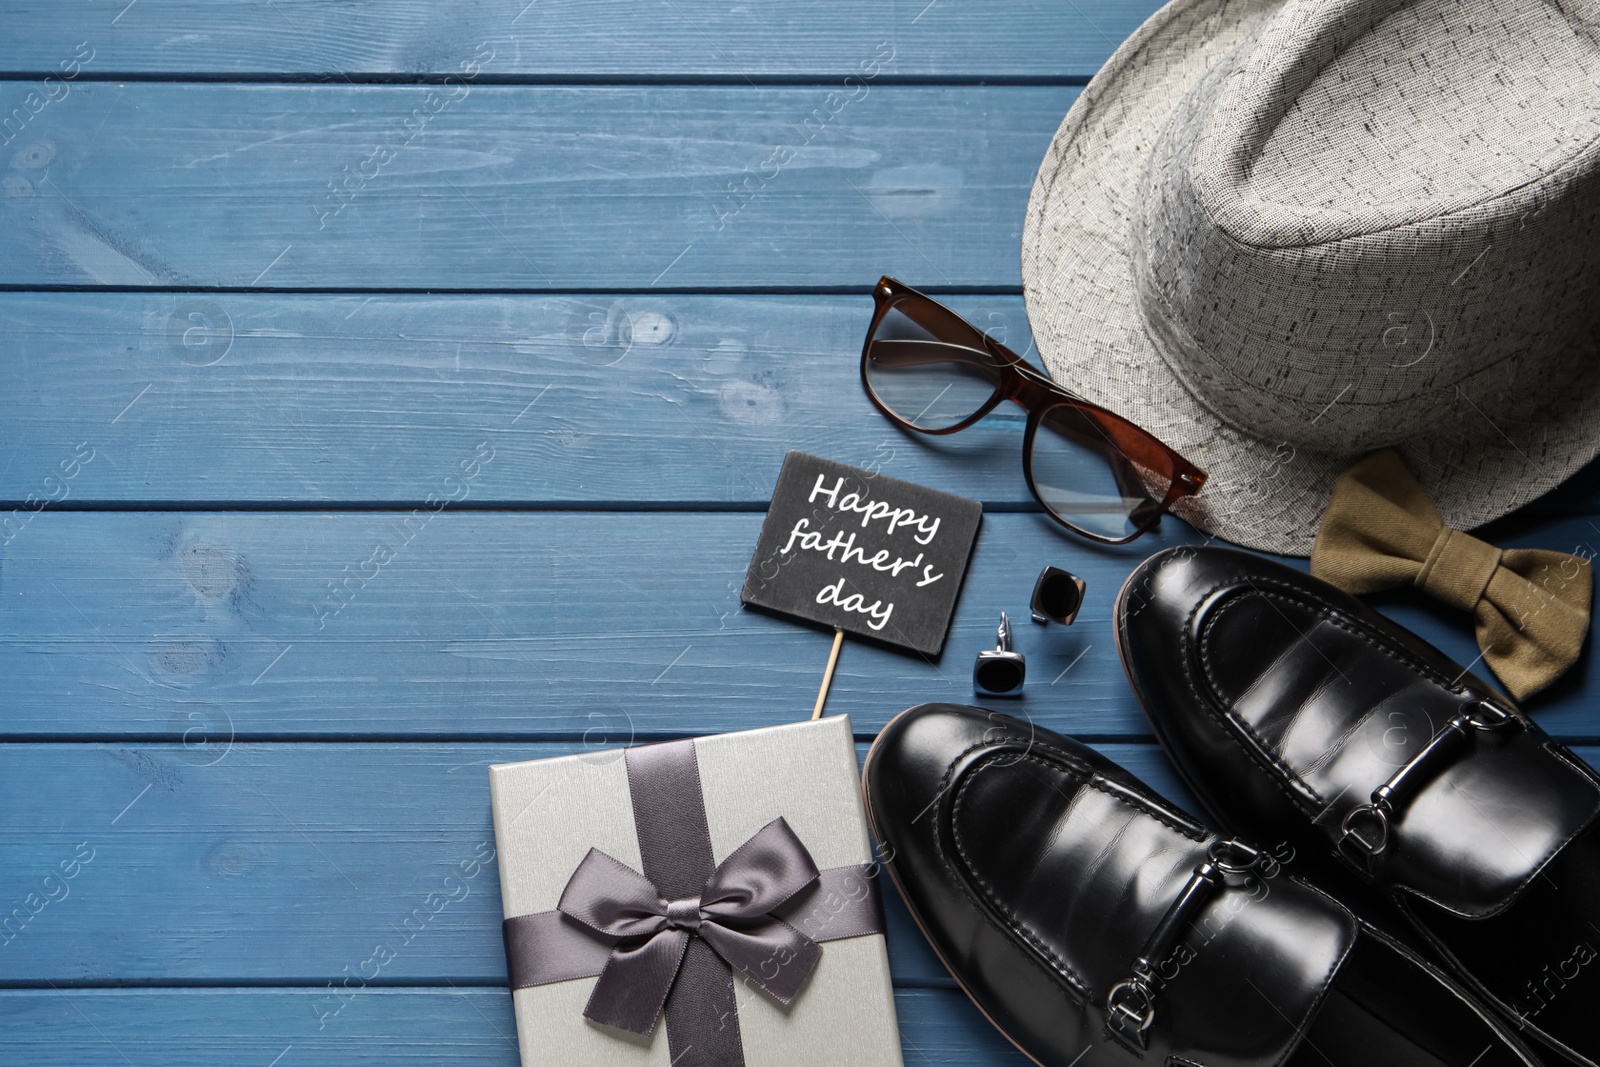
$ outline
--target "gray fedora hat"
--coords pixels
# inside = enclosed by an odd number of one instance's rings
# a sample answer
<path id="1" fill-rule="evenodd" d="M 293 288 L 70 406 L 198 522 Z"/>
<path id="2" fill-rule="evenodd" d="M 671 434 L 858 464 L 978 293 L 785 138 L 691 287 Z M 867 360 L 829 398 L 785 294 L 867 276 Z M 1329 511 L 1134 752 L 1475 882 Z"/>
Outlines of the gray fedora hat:
<path id="1" fill-rule="evenodd" d="M 1306 555 L 1335 478 L 1360 455 L 1395 446 L 1452 526 L 1470 530 L 1550 490 L 1600 452 L 1600 370 L 1595 339 L 1600 293 L 1600 0 L 1172 0 L 1122 45 L 1074 104 L 1051 144 L 1032 191 L 1023 236 L 1022 272 L 1030 322 L 1043 359 L 1057 382 L 1145 427 L 1210 473 L 1205 490 L 1175 510 L 1204 531 L 1256 549 Z"/>

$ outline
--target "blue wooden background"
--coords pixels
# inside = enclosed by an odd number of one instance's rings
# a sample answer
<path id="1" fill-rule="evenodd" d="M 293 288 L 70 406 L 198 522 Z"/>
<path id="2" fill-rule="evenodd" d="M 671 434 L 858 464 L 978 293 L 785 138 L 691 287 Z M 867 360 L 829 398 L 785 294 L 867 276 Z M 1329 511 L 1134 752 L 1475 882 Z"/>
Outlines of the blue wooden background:
<path id="1" fill-rule="evenodd" d="M 1086 738 L 1181 799 L 1121 679 L 1108 621 L 1119 580 L 1150 550 L 1198 538 L 1178 521 L 1125 549 L 1101 549 L 1060 534 L 1035 511 L 1020 475 L 1018 421 L 999 416 L 950 441 L 911 440 L 887 427 L 859 393 L 855 361 L 880 272 L 932 290 L 1022 352 L 1031 348 L 1019 285 L 1019 238 L 1029 185 L 1050 136 L 1087 77 L 1155 6 L 1151 0 L 880 0 L 475 0 L 445 5 L 413 0 L 61 0 L 0 4 L 0 1022 L 1 1062 L 34 1065 L 515 1064 L 495 869 L 471 863 L 490 832 L 487 764 L 788 721 L 808 714 L 828 647 L 827 635 L 741 610 L 736 594 L 785 450 L 799 448 L 983 499 L 988 513 L 945 656 L 939 664 L 847 644 L 828 708 L 850 714 L 863 744 L 898 709 L 928 699 L 970 700 L 969 663 L 1003 609 L 1022 617 L 1036 570 L 1053 562 L 1087 576 L 1090 598 L 1076 627 L 1019 630 L 1032 681 L 1012 711 Z M 908 1064 L 1020 1063 L 955 988 L 892 899 L 892 965 Z M 1593 471 L 1493 531 L 1504 542 L 1585 550 L 1600 542 L 1600 480 Z M 1600 742 L 1588 660 L 1532 709 L 1552 732 L 1581 746 Z M 1382 605 L 1465 661 L 1476 656 L 1463 621 L 1402 596 Z M 374 980 L 349 982 L 379 942 L 396 951 Z"/>

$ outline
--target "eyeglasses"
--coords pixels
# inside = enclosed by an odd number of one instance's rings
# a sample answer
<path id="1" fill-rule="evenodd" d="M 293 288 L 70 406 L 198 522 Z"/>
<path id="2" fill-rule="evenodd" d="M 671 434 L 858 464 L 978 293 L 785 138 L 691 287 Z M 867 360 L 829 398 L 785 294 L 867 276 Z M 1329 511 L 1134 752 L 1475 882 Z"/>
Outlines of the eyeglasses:
<path id="1" fill-rule="evenodd" d="M 1154 526 L 1176 500 L 1196 493 L 1206 481 L 1205 473 L 1146 431 L 1114 413 L 1068 392 L 1002 345 L 938 302 L 891 278 L 883 276 L 874 291 L 876 309 L 862 350 L 861 381 L 874 404 L 900 427 L 928 434 L 952 434 L 973 425 L 1006 399 L 1018 402 L 1028 413 L 1023 449 L 1024 474 L 1034 496 L 1054 520 L 1077 534 L 1105 544 L 1126 544 Z"/>

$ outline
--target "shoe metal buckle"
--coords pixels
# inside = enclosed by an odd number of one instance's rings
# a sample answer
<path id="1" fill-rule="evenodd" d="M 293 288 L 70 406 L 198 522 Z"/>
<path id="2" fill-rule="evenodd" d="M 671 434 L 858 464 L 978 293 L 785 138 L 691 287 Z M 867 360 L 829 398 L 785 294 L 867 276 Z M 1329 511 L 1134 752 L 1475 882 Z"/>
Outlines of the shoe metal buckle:
<path id="1" fill-rule="evenodd" d="M 1208 860 L 1233 884 L 1241 877 L 1256 875 L 1268 880 L 1275 878 L 1279 872 L 1280 867 L 1276 858 L 1237 839 L 1219 839 L 1213 841 L 1207 851 Z"/>
<path id="2" fill-rule="evenodd" d="M 1519 718 L 1515 713 L 1494 701 L 1484 698 L 1476 701 L 1465 715 L 1467 721 L 1474 729 L 1484 732 L 1498 732 L 1521 724 Z"/>
<path id="3" fill-rule="evenodd" d="M 1147 976 L 1136 974 L 1131 978 L 1120 982 L 1111 989 L 1107 1001 L 1107 1027 L 1117 1039 L 1140 1050 L 1147 1048 L 1150 1029 L 1155 1019 L 1154 995 Z"/>
<path id="4" fill-rule="evenodd" d="M 1495 733 L 1520 726 L 1522 721 L 1516 713 L 1488 698 L 1480 698 L 1450 719 L 1421 749 L 1383 784 L 1372 791 L 1368 803 L 1349 810 L 1341 823 L 1337 848 L 1342 855 L 1370 873 L 1375 860 L 1387 850 L 1390 844 L 1392 824 L 1398 810 L 1406 804 L 1469 744 L 1472 732 Z"/>
<path id="5" fill-rule="evenodd" d="M 1224 887 L 1237 886 L 1252 876 L 1274 877 L 1279 868 L 1276 859 L 1238 840 L 1218 839 L 1209 844 L 1204 861 L 1196 865 L 1187 882 L 1149 936 L 1130 968 L 1129 977 L 1111 988 L 1106 999 L 1106 1028 L 1111 1036 L 1134 1052 L 1141 1052 L 1148 1047 L 1149 1033 L 1155 1019 L 1156 968 L 1167 958 L 1202 909 Z"/>
<path id="6" fill-rule="evenodd" d="M 1341 836 L 1338 842 L 1338 849 L 1348 857 L 1369 869 L 1374 859 L 1387 849 L 1390 829 L 1388 804 L 1374 802 L 1355 808 L 1348 812 L 1341 824 Z"/>

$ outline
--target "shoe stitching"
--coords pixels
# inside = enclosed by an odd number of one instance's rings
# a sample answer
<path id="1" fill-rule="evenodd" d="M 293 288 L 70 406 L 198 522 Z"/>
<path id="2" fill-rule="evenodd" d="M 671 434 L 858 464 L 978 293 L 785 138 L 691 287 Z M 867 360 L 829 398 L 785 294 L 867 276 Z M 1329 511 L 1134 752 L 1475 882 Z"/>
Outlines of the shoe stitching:
<path id="1" fill-rule="evenodd" d="M 1049 959 L 1061 976 L 1087 999 L 1094 997 L 1084 980 L 1025 923 L 999 901 L 991 885 L 974 870 L 966 854 L 955 813 L 961 809 L 967 791 L 977 777 L 969 773 L 956 792 L 952 804 L 951 833 L 973 878 L 982 887 L 991 907 L 1006 917 L 1006 927 L 1000 927 L 979 907 L 988 922 L 1003 932 L 1020 936 L 1039 953 Z M 1213 835 L 1198 834 L 1171 819 L 1140 796 L 1107 787 L 1108 779 L 1069 753 L 1047 744 L 1035 744 L 1038 749 L 1055 757 L 1071 769 L 1084 775 L 1080 783 L 1146 815 L 1190 840 L 1201 842 Z M 1345 949 L 1326 971 L 1319 986 L 1319 992 L 1307 1009 L 1308 1017 L 1314 1017 L 1317 1007 L 1325 1000 L 1333 976 L 1346 960 L 1355 940 L 1352 936 Z M 985 741 L 968 746 L 949 766 L 941 781 L 941 794 L 947 789 L 957 766 L 970 754 L 986 747 L 1000 747 L 1001 743 Z M 1164 1061 L 1167 1067 L 1204 1067 L 1197 1062 L 1177 1054 L 1169 1054 Z M 1035 763 L 1050 770 L 1062 770 L 1058 763 L 1028 753 L 1016 758 Z M 1274 1062 L 1273 1067 L 1281 1067 L 1292 1050 L 1288 1050 Z M 940 834 L 934 833 L 936 849 L 943 853 Z M 941 854 L 941 862 L 949 873 L 955 874 L 946 858 Z M 1035 958 L 1034 963 L 1048 976 L 1055 977 Z M 1292 878 L 1299 885 L 1302 879 Z"/>
<path id="2" fill-rule="evenodd" d="M 1552 846 L 1532 868 L 1528 876 L 1521 881 L 1501 906 L 1489 913 L 1485 917 L 1502 915 L 1517 903 L 1528 887 L 1561 852 L 1589 829 L 1600 803 L 1598 803 L 1574 831 Z M 1545 751 L 1564 765 L 1578 772 L 1593 788 L 1596 784 L 1593 770 L 1552 740 L 1546 740 L 1542 746 Z M 1406 887 L 1402 888 L 1449 911 L 1454 909 L 1429 896 Z"/>
<path id="3" fill-rule="evenodd" d="M 1463 687 L 1453 686 L 1450 680 L 1404 648 L 1333 606 L 1309 602 L 1303 592 L 1291 584 L 1272 578 L 1250 579 L 1255 595 L 1312 611 L 1313 617 L 1322 623 L 1341 629 L 1378 652 L 1406 667 L 1451 695 L 1462 696 L 1467 690 Z M 1261 747 L 1260 757 L 1264 757 L 1281 773 L 1299 784 L 1322 802 L 1321 794 L 1281 759 L 1270 751 L 1270 747 L 1256 730 L 1234 711 L 1230 702 L 1223 713 Z M 1201 667 L 1220 705 L 1222 688 L 1211 667 L 1211 637 L 1217 618 L 1213 617 L 1204 625 L 1201 640 Z M 1231 580 L 1214 585 L 1197 602 L 1183 634 L 1187 644 L 1196 617 L 1214 593 L 1235 583 Z M 1512 714 L 1526 726 L 1529 722 L 1515 710 Z M 1259 585 L 1275 586 L 1278 591 L 1262 590 Z"/>
<path id="4" fill-rule="evenodd" d="M 1270 592 L 1255 588 L 1256 595 L 1310 609 L 1320 621 L 1340 628 L 1379 652 L 1402 664 L 1451 695 L 1460 696 L 1470 691 L 1467 687 L 1456 687 L 1439 672 L 1384 635 L 1331 606 L 1308 603 L 1302 592 L 1291 584 L 1276 579 L 1262 578 L 1251 581 L 1278 587 L 1281 592 Z M 1582 833 L 1593 819 L 1593 812 L 1576 831 L 1550 850 L 1521 882 L 1502 906 L 1489 914 L 1500 915 L 1517 901 L 1534 878 L 1549 862 Z M 1211 619 L 1203 630 L 1201 664 L 1209 683 L 1220 699 L 1220 685 L 1211 671 L 1208 656 L 1210 635 L 1216 619 Z M 1216 584 L 1198 599 L 1184 632 L 1184 640 L 1187 645 L 1195 617 L 1214 593 L 1234 583 L 1230 581 Z M 1544 748 L 1564 764 L 1580 771 L 1594 784 L 1600 784 L 1586 767 L 1580 767 L 1552 741 L 1546 741 Z M 1396 882 L 1396 887 L 1454 914 L 1461 914 L 1456 908 L 1427 893 Z M 1293 778 L 1314 795 L 1318 792 L 1276 756 L 1267 756 L 1272 765 Z M 1265 743 L 1250 725 L 1228 708 L 1223 713 L 1260 745 Z M 1519 709 L 1508 709 L 1524 729 L 1531 732 L 1538 729 Z M 1261 754 L 1241 745 L 1259 763 Z M 1192 694 L 1201 697 L 1185 671 Z M 1210 703 L 1202 700 L 1200 706 L 1205 707 Z"/>
<path id="5" fill-rule="evenodd" d="M 1468 692 L 1467 687 L 1456 684 L 1393 639 L 1333 605 L 1321 604 L 1310 600 L 1305 592 L 1291 583 L 1271 578 L 1250 579 L 1256 586 L 1253 591 L 1258 595 L 1279 600 L 1303 608 L 1310 608 L 1316 617 L 1325 622 L 1345 630 L 1375 649 L 1401 662 L 1451 694 L 1459 696 Z M 1270 592 L 1260 589 L 1259 585 L 1276 586 L 1278 591 Z M 1227 582 L 1217 586 L 1206 595 L 1231 583 Z M 1518 718 L 1522 718 L 1520 712 L 1512 711 Z"/>
<path id="6" fill-rule="evenodd" d="M 1106 794 L 1119 801 L 1134 807 L 1187 838 L 1198 843 L 1208 841 L 1215 834 L 1184 825 L 1151 801 L 1134 790 L 1119 784 L 1114 788 L 1110 779 L 1090 765 L 1073 757 L 1070 753 L 1049 744 L 1034 742 L 1032 748 L 1055 756 L 1087 776 L 1086 784 Z M 1024 754 L 1023 758 L 1036 758 Z"/>
<path id="7" fill-rule="evenodd" d="M 1304 798 L 1296 794 L 1291 782 L 1298 780 L 1289 767 L 1270 752 L 1264 741 L 1248 723 L 1227 708 L 1222 708 L 1220 699 L 1209 699 L 1200 691 L 1190 670 L 1184 669 L 1185 682 L 1198 707 L 1223 725 L 1223 735 L 1228 737 L 1267 773 L 1268 780 L 1298 810 L 1305 811 Z M 1188 617 L 1182 636 L 1186 663 L 1193 646 L 1191 635 L 1196 619 L 1211 597 L 1218 591 L 1235 583 L 1230 580 L 1214 585 L 1198 598 Z M 1223 720 L 1236 726 L 1255 742 L 1254 746 L 1243 744 L 1234 732 L 1225 727 Z M 1306 782 L 1300 785 L 1310 793 L 1319 807 L 1323 804 L 1320 794 Z M 1214 688 L 1215 684 L 1204 661 L 1205 641 L 1202 637 L 1201 666 Z"/>
<path id="8" fill-rule="evenodd" d="M 965 848 L 956 816 L 976 776 L 969 773 L 956 792 L 952 804 L 951 833 L 968 874 L 982 889 L 988 905 L 1006 918 L 1006 932 L 1020 936 L 1037 951 L 1051 961 L 1057 971 L 1087 998 L 1094 996 L 1086 981 L 1064 960 L 1048 946 L 1040 936 L 1001 902 L 990 883 L 975 870 Z M 1102 775 L 1054 746 L 1036 744 L 1035 748 L 1055 756 L 1072 769 L 1084 775 L 1080 783 L 1104 794 L 1112 799 L 1154 819 L 1170 829 L 1197 843 L 1207 840 L 1209 835 L 1197 835 L 1139 797 L 1108 788 Z M 1061 770 L 1060 765 L 1036 755 L 1024 754 L 1015 758 L 1037 764 L 1051 770 Z M 970 752 L 996 743 L 986 742 L 969 747 L 950 765 L 944 780 L 947 785 L 957 763 Z M 951 874 L 957 874 L 945 859 L 940 857 Z"/>
<path id="9" fill-rule="evenodd" d="M 1317 1016 L 1331 989 L 1333 977 L 1345 962 L 1359 937 L 1364 936 L 1359 922 L 1347 907 L 1326 892 L 1297 876 L 1289 875 L 1287 881 L 1309 891 L 1315 897 L 1329 904 L 1333 913 L 1343 917 L 1348 935 L 1343 951 L 1330 965 L 1317 988 L 1317 994 L 1307 1006 L 1304 1019 L 1311 1020 Z M 1205 1067 L 1205 1065 L 1173 1053 L 1166 1061 L 1167 1067 Z M 1285 1051 L 1271 1067 L 1279 1067 L 1304 1043 L 1309 1043 L 1309 1037 Z M 1289 1019 L 1292 1029 L 1304 1038 L 1307 1028 Z"/>
<path id="10" fill-rule="evenodd" d="M 1196 599 L 1196 606 L 1190 613 L 1180 637 L 1184 663 L 1183 674 L 1186 686 L 1201 712 L 1216 720 L 1224 737 L 1242 749 L 1251 761 L 1261 765 L 1268 782 L 1281 793 L 1294 809 L 1305 811 L 1304 799 L 1297 795 L 1289 784 L 1279 776 L 1273 774 L 1271 764 L 1263 761 L 1264 754 L 1242 743 L 1236 735 L 1229 731 L 1218 712 L 1195 684 L 1187 665 L 1192 646 L 1190 635 L 1196 617 L 1206 602 L 1213 594 L 1233 583 L 1225 581 L 1212 586 Z M 1126 615 L 1120 606 L 1116 614 L 1120 633 L 1125 637 L 1127 633 Z M 1147 560 L 1135 574 L 1152 567 Z M 1249 731 L 1248 724 L 1241 724 Z M 1129 584 L 1134 580 L 1130 575 Z"/>
<path id="11" fill-rule="evenodd" d="M 1585 761 L 1575 758 L 1575 754 L 1553 740 L 1547 738 L 1544 745 L 1551 753 L 1570 765 L 1600 791 L 1600 774 Z"/>
<path id="12" fill-rule="evenodd" d="M 942 868 L 987 924 L 1003 936 L 1010 937 L 1020 933 L 1008 924 L 999 923 L 991 914 L 986 902 L 977 898 L 945 853 L 942 836 L 935 825 L 932 834 L 935 850 Z M 1087 984 L 1063 961 L 1057 960 L 1058 968 L 1055 972 L 1038 958 L 1025 953 L 1024 957 L 1035 965 L 1045 977 L 1053 982 L 1059 978 L 1065 980 L 1070 990 L 1078 995 L 1085 1005 L 1094 997 Z M 1000 744 L 994 741 L 984 740 L 973 744 L 965 749 L 949 764 L 940 784 L 937 797 L 946 796 L 957 766 L 973 752 Z M 1051 955 L 1047 949 L 1043 949 L 1046 955 Z"/>
<path id="13" fill-rule="evenodd" d="M 1327 803 L 1320 792 L 1289 766 L 1253 725 L 1238 714 L 1232 701 L 1226 701 L 1223 714 L 1245 734 L 1256 744 L 1257 763 L 1264 761 L 1273 769 L 1311 794 L 1319 808 Z M 1201 629 L 1199 660 L 1207 682 L 1218 704 L 1224 704 L 1222 688 L 1211 667 L 1212 644 L 1211 637 L 1218 618 L 1233 603 L 1226 603 L 1219 606 Z M 1194 628 L 1194 620 L 1212 594 L 1229 582 L 1207 591 L 1206 598 L 1198 602 L 1185 629 L 1185 638 Z M 1241 593 L 1234 601 L 1246 594 Z M 1258 591 L 1258 595 L 1269 596 Z"/>
<path id="14" fill-rule="evenodd" d="M 1428 902 L 1453 915 L 1482 920 L 1502 915 L 1517 903 L 1528 887 L 1554 858 L 1588 829 L 1600 807 L 1598 802 L 1576 830 L 1551 848 L 1516 886 L 1501 904 L 1489 911 L 1475 916 L 1469 915 L 1458 907 L 1402 882 L 1392 881 L 1385 886 L 1340 855 L 1340 859 L 1355 872 L 1382 888 L 1392 888 Z M 1579 772 L 1591 785 L 1600 789 L 1600 783 L 1595 780 L 1593 770 L 1562 750 L 1554 740 L 1546 740 L 1541 747 L 1564 765 Z M 1426 926 L 1419 919 L 1411 918 L 1412 923 L 1427 932 Z M 1437 940 L 1429 933 L 1430 939 Z"/>
<path id="15" fill-rule="evenodd" d="M 1551 848 L 1540 860 L 1529 875 L 1517 887 L 1503 906 L 1493 914 L 1502 914 L 1515 904 L 1535 878 L 1573 841 L 1587 831 L 1594 818 L 1600 802 L 1592 808 L 1589 814 L 1576 829 Z M 1547 739 L 1542 746 L 1546 752 L 1566 766 L 1579 772 L 1580 776 L 1594 789 L 1595 785 L 1594 771 L 1552 740 Z"/>
<path id="16" fill-rule="evenodd" d="M 987 881 L 973 871 L 971 876 L 981 886 L 987 901 L 977 902 L 979 911 L 1000 933 L 1013 937 L 1019 936 L 1050 962 L 1048 969 L 1045 963 L 1035 958 L 1034 963 L 1050 977 L 1063 979 L 1087 1002 L 1094 998 L 1094 994 L 1086 981 L 1042 940 L 1040 936 L 996 900 L 994 891 Z M 951 831 L 963 859 L 966 859 L 960 833 L 952 819 Z M 959 807 L 962 795 L 971 783 L 970 777 L 957 791 L 952 807 Z M 988 914 L 988 908 L 992 908 L 1005 918 L 1004 924 L 996 923 Z M 952 868 L 951 872 L 959 885 L 965 881 Z"/>
<path id="17" fill-rule="evenodd" d="M 1136 807 L 1175 831 L 1196 842 L 1205 842 L 1215 835 L 1203 830 L 1197 830 L 1178 821 L 1135 790 L 1120 791 L 1127 787 L 1109 788 L 1110 779 L 1090 764 L 1070 752 L 1048 743 L 1035 739 L 1028 742 L 1029 750 L 1048 753 L 1085 777 L 1086 783 L 1118 800 Z M 970 745 L 951 761 L 941 781 L 939 796 L 944 795 L 948 791 L 957 766 L 968 756 L 982 748 L 995 748 L 1014 743 L 1009 741 L 983 740 Z M 1014 758 L 1025 759 L 1032 758 L 1026 752 Z"/>
<path id="18" fill-rule="evenodd" d="M 977 777 L 970 773 L 956 790 L 952 805 L 951 833 L 971 876 L 982 888 L 990 906 L 1006 918 L 1006 927 L 1003 931 L 1019 936 L 1053 964 L 1056 970 L 1088 999 L 1094 996 L 1082 978 L 1030 927 L 1000 902 L 992 886 L 974 870 L 965 850 L 956 814 L 962 807 L 966 793 Z M 1058 757 L 1071 768 L 1087 774 L 1080 783 L 1157 820 L 1189 840 L 1204 841 L 1209 835 L 1197 836 L 1136 796 L 1129 796 L 1118 790 L 1107 788 L 1104 777 L 1064 752 L 1049 745 L 1038 745 L 1039 749 Z M 1352 937 L 1340 955 L 1329 966 L 1319 983 L 1317 995 L 1307 1007 L 1307 1017 L 1314 1017 L 1316 1010 L 1325 999 L 1333 976 L 1342 965 L 1356 940 Z M 1164 1061 L 1170 1067 L 1204 1067 L 1195 1061 L 1172 1053 Z M 948 768 L 943 782 L 948 783 L 957 763 L 968 754 L 995 743 L 985 742 L 968 747 Z M 1053 770 L 1061 770 L 1060 765 L 1029 753 L 1016 758 Z M 1287 1048 L 1272 1066 L 1280 1067 L 1293 1050 Z M 1335 902 L 1335 906 L 1348 916 L 1348 912 Z M 1303 884 L 1299 878 L 1293 878 L 1297 884 Z"/>

